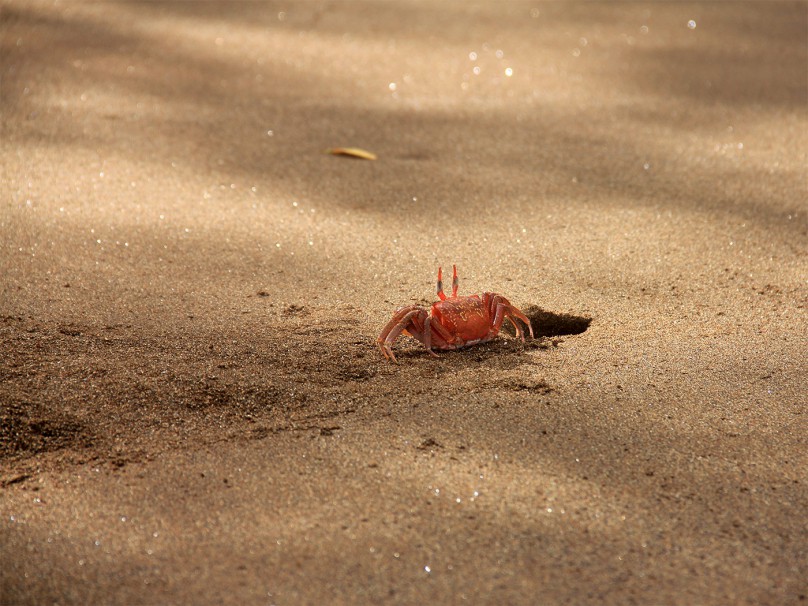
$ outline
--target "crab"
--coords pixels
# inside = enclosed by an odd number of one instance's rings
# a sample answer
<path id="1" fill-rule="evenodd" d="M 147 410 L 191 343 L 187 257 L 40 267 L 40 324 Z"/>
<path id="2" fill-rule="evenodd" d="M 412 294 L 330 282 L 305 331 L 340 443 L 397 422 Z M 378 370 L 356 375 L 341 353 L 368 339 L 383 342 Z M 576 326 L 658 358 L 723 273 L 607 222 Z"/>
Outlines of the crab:
<path id="1" fill-rule="evenodd" d="M 532 339 L 533 331 L 530 319 L 500 294 L 487 292 L 461 297 L 457 297 L 458 285 L 457 268 L 453 266 L 452 296 L 448 297 L 443 291 L 442 268 L 438 268 L 437 293 L 440 299 L 431 305 L 431 315 L 422 306 L 410 305 L 397 309 L 377 339 L 377 343 L 386 360 L 397 362 L 391 347 L 401 334 L 408 335 L 421 342 L 432 356 L 438 357 L 433 349 L 452 350 L 489 341 L 497 336 L 504 320 L 508 319 L 515 328 L 517 337 L 525 342 L 525 332 L 516 320 L 521 320 L 527 327 Z"/>

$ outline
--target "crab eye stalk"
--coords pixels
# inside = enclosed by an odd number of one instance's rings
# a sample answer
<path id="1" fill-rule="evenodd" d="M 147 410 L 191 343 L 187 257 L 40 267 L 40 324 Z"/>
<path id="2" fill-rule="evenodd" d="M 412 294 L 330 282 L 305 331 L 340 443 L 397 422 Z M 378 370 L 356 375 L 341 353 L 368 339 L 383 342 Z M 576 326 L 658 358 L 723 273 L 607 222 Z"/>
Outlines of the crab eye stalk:
<path id="1" fill-rule="evenodd" d="M 442 269 L 440 266 L 438 271 L 437 288 L 437 294 L 441 300 L 445 300 L 447 297 L 443 291 L 442 274 Z"/>

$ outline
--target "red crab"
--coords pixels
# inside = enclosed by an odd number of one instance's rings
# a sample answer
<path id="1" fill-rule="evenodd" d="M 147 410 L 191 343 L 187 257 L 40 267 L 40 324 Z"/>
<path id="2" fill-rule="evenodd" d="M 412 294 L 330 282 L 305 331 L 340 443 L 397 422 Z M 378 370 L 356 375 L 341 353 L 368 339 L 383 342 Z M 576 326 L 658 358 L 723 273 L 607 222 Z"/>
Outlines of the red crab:
<path id="1" fill-rule="evenodd" d="M 398 309 L 379 335 L 377 343 L 386 359 L 396 361 L 391 347 L 401 333 L 411 336 L 423 343 L 429 353 L 437 357 L 432 349 L 451 350 L 492 340 L 498 335 L 503 321 L 507 318 L 515 327 L 517 336 L 524 342 L 524 331 L 514 319 L 518 319 L 526 324 L 532 338 L 533 332 L 530 320 L 502 295 L 486 292 L 481 297 L 476 295 L 457 297 L 458 284 L 457 269 L 453 265 L 452 297 L 447 297 L 443 291 L 441 267 L 438 271 L 437 294 L 441 300 L 432 304 L 431 315 L 423 308 L 416 305 L 406 306 Z"/>

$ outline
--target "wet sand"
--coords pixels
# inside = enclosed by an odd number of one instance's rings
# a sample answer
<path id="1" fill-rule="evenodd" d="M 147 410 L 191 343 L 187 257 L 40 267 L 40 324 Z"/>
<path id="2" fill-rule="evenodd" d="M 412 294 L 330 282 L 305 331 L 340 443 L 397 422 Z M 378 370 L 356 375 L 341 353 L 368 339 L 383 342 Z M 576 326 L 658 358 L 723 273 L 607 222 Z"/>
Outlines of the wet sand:
<path id="1" fill-rule="evenodd" d="M 808 6 L 803 2 L 643 3 L 88 3 L 0 1 L 0 182 L 0 602 L 4 604 L 434 603 L 539 604 L 799 604 L 808 596 L 807 358 L 808 242 Z M 433 302 L 437 267 L 459 266 L 460 294 L 500 292 L 531 316 L 537 337 L 523 344 L 506 334 L 491 343 L 431 357 L 410 337 L 396 341 L 397 366 L 385 362 L 373 341 L 398 306 Z M 322 153 L 342 145 L 376 152 L 376 162 Z"/>

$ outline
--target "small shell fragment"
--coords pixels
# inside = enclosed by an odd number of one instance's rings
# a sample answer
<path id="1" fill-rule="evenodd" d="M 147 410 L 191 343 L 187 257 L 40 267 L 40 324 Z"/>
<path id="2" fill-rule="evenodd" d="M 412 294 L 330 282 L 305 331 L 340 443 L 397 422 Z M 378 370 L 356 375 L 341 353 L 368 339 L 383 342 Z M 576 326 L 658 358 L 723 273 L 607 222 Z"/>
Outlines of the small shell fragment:
<path id="1" fill-rule="evenodd" d="M 326 153 L 333 155 L 339 155 L 348 156 L 361 159 L 370 160 L 376 160 L 377 158 L 376 154 L 359 148 L 347 147 L 339 147 L 326 150 Z"/>

